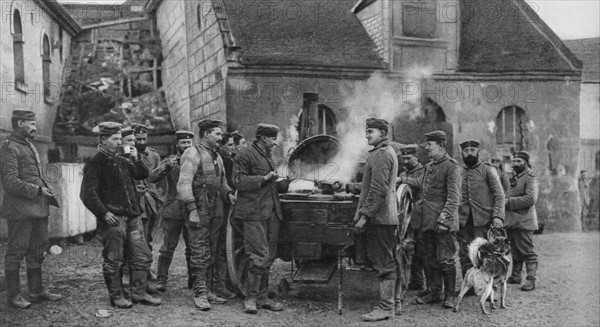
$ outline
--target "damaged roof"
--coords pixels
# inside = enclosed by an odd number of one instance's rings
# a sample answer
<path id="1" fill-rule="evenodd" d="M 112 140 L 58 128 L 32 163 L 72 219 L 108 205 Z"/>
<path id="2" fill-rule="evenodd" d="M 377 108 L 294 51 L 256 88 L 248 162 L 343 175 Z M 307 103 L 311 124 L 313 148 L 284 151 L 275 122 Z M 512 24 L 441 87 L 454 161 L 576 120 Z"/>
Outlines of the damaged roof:
<path id="1" fill-rule="evenodd" d="M 386 66 L 377 52 L 375 43 L 369 36 L 359 20 L 351 10 L 354 4 L 353 0 L 316 1 L 312 0 L 253 1 L 243 0 L 225 0 L 223 1 L 233 36 L 237 45 L 241 47 L 241 63 L 246 66 L 260 65 L 277 66 L 315 66 L 372 69 L 384 69 Z"/>

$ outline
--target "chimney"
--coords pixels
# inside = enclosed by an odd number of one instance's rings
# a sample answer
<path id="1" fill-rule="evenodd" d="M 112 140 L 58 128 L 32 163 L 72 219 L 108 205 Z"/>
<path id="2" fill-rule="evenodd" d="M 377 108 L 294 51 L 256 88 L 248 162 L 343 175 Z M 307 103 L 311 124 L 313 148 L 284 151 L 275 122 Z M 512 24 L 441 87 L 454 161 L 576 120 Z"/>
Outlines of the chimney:
<path id="1" fill-rule="evenodd" d="M 303 93 L 303 100 L 302 117 L 300 135 L 300 139 L 301 141 L 309 137 L 319 134 L 318 125 L 318 105 L 319 97 L 317 93 Z"/>

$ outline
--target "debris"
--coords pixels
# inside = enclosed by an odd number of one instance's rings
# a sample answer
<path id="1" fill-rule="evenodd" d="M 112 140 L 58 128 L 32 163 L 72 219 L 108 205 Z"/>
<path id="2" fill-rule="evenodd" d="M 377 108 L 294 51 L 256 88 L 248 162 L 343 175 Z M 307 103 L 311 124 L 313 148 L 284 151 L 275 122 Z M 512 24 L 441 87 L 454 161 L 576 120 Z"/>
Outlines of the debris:
<path id="1" fill-rule="evenodd" d="M 110 310 L 100 309 L 96 312 L 95 316 L 99 318 L 107 318 L 111 316 L 113 314 L 109 311 Z"/>

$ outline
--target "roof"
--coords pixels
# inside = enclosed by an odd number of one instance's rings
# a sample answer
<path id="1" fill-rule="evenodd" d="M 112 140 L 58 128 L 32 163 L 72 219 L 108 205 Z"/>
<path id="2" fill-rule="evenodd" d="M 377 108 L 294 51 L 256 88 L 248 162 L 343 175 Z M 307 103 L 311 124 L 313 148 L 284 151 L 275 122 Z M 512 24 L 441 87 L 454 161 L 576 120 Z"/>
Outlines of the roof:
<path id="1" fill-rule="evenodd" d="M 531 71 L 564 72 L 573 73 L 581 69 L 582 64 L 556 35 L 524 0 L 465 0 L 460 1 L 461 23 L 459 58 L 459 70 L 463 71 L 484 72 L 524 72 Z"/>
<path id="2" fill-rule="evenodd" d="M 600 82 L 600 38 L 587 38 L 583 39 L 567 40 L 563 41 L 568 48 L 573 52 L 575 56 L 583 62 L 582 79 L 583 82 Z"/>
<path id="3" fill-rule="evenodd" d="M 62 5 L 55 0 L 33 0 L 37 5 L 49 14 L 57 23 L 60 26 L 68 33 L 71 35 L 76 35 L 81 31 L 81 27 L 79 25 L 69 14 Z"/>
<path id="4" fill-rule="evenodd" d="M 241 63 L 246 66 L 312 66 L 375 69 L 384 69 L 386 66 L 376 50 L 376 46 L 358 19 L 351 11 L 355 0 L 333 0 L 324 2 L 311 0 L 288 0 L 259 2 L 252 0 L 223 0 L 232 34 L 241 50 Z"/>

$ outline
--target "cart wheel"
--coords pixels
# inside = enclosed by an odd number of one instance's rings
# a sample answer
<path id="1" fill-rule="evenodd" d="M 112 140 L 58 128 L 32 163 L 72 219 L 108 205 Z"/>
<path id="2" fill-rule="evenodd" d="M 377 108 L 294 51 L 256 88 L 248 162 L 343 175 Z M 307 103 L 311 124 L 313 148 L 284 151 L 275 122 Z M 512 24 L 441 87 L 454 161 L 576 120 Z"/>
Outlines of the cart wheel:
<path id="1" fill-rule="evenodd" d="M 397 242 L 397 252 L 400 259 L 400 269 L 403 282 L 403 294 L 410 280 L 410 274 L 412 259 L 414 252 L 414 242 L 413 231 L 410 225 L 412 214 L 413 206 L 411 188 L 406 184 L 401 184 L 397 191 L 398 215 L 398 226 L 396 234 Z"/>
<path id="2" fill-rule="evenodd" d="M 246 296 L 246 286 L 248 269 L 250 260 L 244 249 L 243 227 L 243 223 L 240 219 L 232 219 L 233 207 L 230 211 L 226 227 L 226 251 L 228 267 L 231 281 L 235 287 L 239 295 Z"/>

